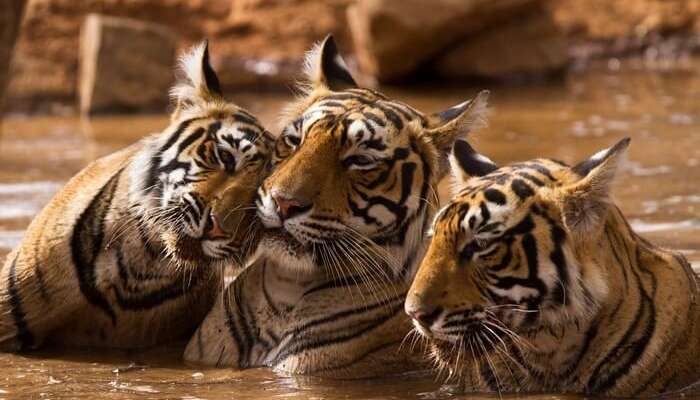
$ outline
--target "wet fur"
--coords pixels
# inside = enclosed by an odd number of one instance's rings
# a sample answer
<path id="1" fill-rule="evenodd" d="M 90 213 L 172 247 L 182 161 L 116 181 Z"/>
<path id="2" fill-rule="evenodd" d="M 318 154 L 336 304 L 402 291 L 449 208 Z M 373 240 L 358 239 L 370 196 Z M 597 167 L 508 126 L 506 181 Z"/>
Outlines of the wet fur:
<path id="1" fill-rule="evenodd" d="M 486 94 L 459 106 L 448 120 L 425 115 L 406 105 L 373 90 L 354 87 L 354 82 L 336 53 L 333 39 L 328 39 L 307 57 L 308 80 L 298 101 L 286 108 L 282 132 L 276 142 L 273 157 L 275 169 L 259 189 L 258 214 L 266 228 L 257 256 L 250 266 L 228 286 L 186 349 L 185 359 L 193 362 L 238 368 L 269 366 L 281 371 L 344 378 L 372 377 L 419 368 L 422 364 L 415 353 L 398 351 L 410 329 L 410 324 L 402 310 L 403 299 L 423 250 L 423 232 L 436 206 L 435 187 L 445 171 L 447 153 L 437 144 L 453 141 L 477 126 L 463 121 L 476 121 L 485 107 Z M 308 202 L 304 216 L 282 221 L 272 198 L 279 194 Z M 366 151 L 382 159 L 368 167 L 366 161 L 356 164 L 358 155 Z"/>
<path id="2" fill-rule="evenodd" d="M 257 243 L 257 230 L 252 207 L 256 189 L 266 172 L 270 153 L 268 136 L 258 122 L 244 110 L 224 100 L 216 86 L 203 78 L 212 79 L 207 53 L 207 45 L 203 42 L 183 58 L 185 78 L 173 92 L 177 105 L 169 127 L 127 148 L 91 163 L 68 182 L 31 223 L 20 246 L 10 253 L 0 273 L 0 349 L 9 350 L 36 348 L 48 341 L 61 344 L 126 348 L 143 347 L 189 337 L 211 307 L 223 285 L 223 264 L 240 265 Z M 239 140 L 250 148 L 234 145 L 214 151 L 218 140 L 236 140 L 243 128 L 257 138 Z M 209 215 L 215 215 L 226 235 L 207 238 Z M 223 163 L 225 150 L 238 157 L 235 168 Z"/>
<path id="3" fill-rule="evenodd" d="M 457 180 L 454 199 L 435 217 L 434 236 L 407 299 L 407 308 L 439 307 L 440 313 L 430 324 L 415 324 L 423 336 L 438 370 L 462 383 L 466 391 L 521 392 L 565 392 L 619 396 L 646 396 L 677 390 L 700 379 L 700 309 L 698 305 L 698 279 L 681 254 L 657 247 L 635 233 L 609 196 L 609 188 L 627 141 L 622 142 L 572 169 L 556 161 L 539 159 L 504 167 L 483 168 L 491 160 L 463 153 L 461 163 L 453 163 Z M 492 234 L 478 233 L 480 228 L 496 222 L 501 224 Z M 477 216 L 470 224 L 469 215 Z M 485 219 L 483 208 L 489 209 Z"/>

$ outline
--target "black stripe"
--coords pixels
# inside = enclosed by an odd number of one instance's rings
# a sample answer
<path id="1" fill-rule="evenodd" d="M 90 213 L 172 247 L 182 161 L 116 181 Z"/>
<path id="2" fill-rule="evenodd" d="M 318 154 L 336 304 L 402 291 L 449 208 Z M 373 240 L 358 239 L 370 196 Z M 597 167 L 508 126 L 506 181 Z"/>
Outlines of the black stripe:
<path id="1" fill-rule="evenodd" d="M 578 375 L 573 372 L 577 371 L 583 359 L 587 355 L 593 341 L 597 338 L 598 330 L 598 321 L 592 321 L 590 325 L 586 330 L 582 345 L 578 350 L 576 358 L 573 362 L 568 365 L 566 369 L 559 374 L 562 378 L 568 380 L 570 383 L 578 379 Z"/>
<path id="2" fill-rule="evenodd" d="M 238 109 L 232 116 L 236 122 L 242 122 L 259 128 L 260 124 L 256 117 L 251 114 L 247 111 L 243 109 Z"/>
<path id="3" fill-rule="evenodd" d="M 490 202 L 494 203 L 498 205 L 502 205 L 506 204 L 506 196 L 500 191 L 496 189 L 491 188 L 484 190 L 484 197 Z"/>
<path id="4" fill-rule="evenodd" d="M 117 171 L 93 198 L 87 207 L 82 213 L 74 226 L 70 244 L 72 259 L 75 266 L 81 292 L 89 303 L 97 307 L 103 311 L 111 318 L 113 323 L 116 324 L 116 315 L 106 298 L 97 287 L 95 263 L 102 249 L 102 244 L 104 236 L 104 221 L 108 213 L 123 169 Z"/>
<path id="5" fill-rule="evenodd" d="M 565 304 L 566 300 L 565 295 L 570 283 L 568 267 L 565 256 L 563 251 L 563 247 L 567 237 L 565 230 L 553 219 L 544 211 L 539 208 L 533 208 L 534 213 L 545 219 L 550 227 L 550 233 L 553 245 L 552 251 L 549 258 L 556 267 L 559 278 L 561 284 L 554 287 L 552 295 L 552 299 L 559 304 Z"/>
<path id="6" fill-rule="evenodd" d="M 186 120 L 182 122 L 169 138 L 165 144 L 159 149 L 159 153 L 162 153 L 168 150 L 177 142 L 184 131 L 189 127 L 191 123 L 202 118 L 191 118 L 193 119 Z"/>
<path id="7" fill-rule="evenodd" d="M 201 118 L 194 118 L 183 121 L 171 135 L 167 141 L 152 157 L 149 167 L 149 171 L 146 178 L 146 183 L 144 189 L 153 192 L 156 186 L 158 175 L 158 169 L 162 160 L 162 154 L 166 151 L 178 141 L 181 135 L 189 126 L 193 122 Z"/>
<path id="8" fill-rule="evenodd" d="M 206 132 L 205 128 L 201 127 L 197 129 L 180 143 L 178 146 L 178 151 L 174 158 L 165 165 L 159 168 L 158 169 L 157 173 L 161 173 L 163 172 L 167 173 L 182 168 L 188 171 L 190 164 L 187 162 L 182 162 L 178 160 L 179 157 L 183 152 L 188 147 L 193 143 L 202 137 Z"/>
<path id="9" fill-rule="evenodd" d="M 24 349 L 32 347 L 34 343 L 34 337 L 27 325 L 26 320 L 26 315 L 22 307 L 22 303 L 17 286 L 16 273 L 16 263 L 20 253 L 18 252 L 11 264 L 8 274 L 8 286 L 9 302 L 11 309 L 11 313 L 13 317 L 15 326 L 17 330 L 17 335 L 16 337 L 19 342 L 22 349 Z"/>
<path id="10" fill-rule="evenodd" d="M 405 298 L 405 294 L 401 294 L 401 295 L 377 302 L 341 311 L 319 318 L 314 319 L 294 328 L 294 332 L 296 335 L 303 334 L 304 331 L 320 325 L 336 321 L 340 319 L 363 314 L 376 309 L 384 307 L 398 300 L 403 301 Z"/>
<path id="11" fill-rule="evenodd" d="M 379 126 L 382 127 L 386 126 L 386 122 L 381 118 L 373 113 L 372 113 L 368 111 L 365 111 L 361 114 L 367 119 L 375 123 Z M 366 124 L 372 133 L 374 133 L 374 127 L 370 124 Z"/>
<path id="12" fill-rule="evenodd" d="M 544 182 L 538 178 L 528 173 L 520 171 L 519 170 L 516 174 L 528 180 L 536 185 L 540 187 L 544 186 Z"/>
<path id="13" fill-rule="evenodd" d="M 122 283 L 122 287 L 114 286 L 114 292 L 117 303 L 121 309 L 134 311 L 147 310 L 157 307 L 170 300 L 180 298 L 188 291 L 199 284 L 200 277 L 196 275 L 192 276 L 185 282 L 178 279 L 161 288 L 148 291 L 140 288 L 136 291 L 124 291 L 123 288 L 128 288 L 134 279 L 148 279 L 148 276 L 133 276 L 129 273 L 130 269 L 126 265 L 121 247 L 118 247 L 116 251 L 118 272 Z"/>
<path id="14" fill-rule="evenodd" d="M 263 264 L 261 267 L 261 275 L 262 287 L 265 300 L 268 305 L 273 311 L 275 315 L 279 315 L 280 311 L 279 310 L 272 300 L 268 291 L 266 279 L 267 259 L 263 259 Z"/>
<path id="15" fill-rule="evenodd" d="M 243 356 L 243 351 L 242 347 L 246 345 L 245 344 L 242 339 L 242 338 L 237 329 L 235 321 L 235 316 L 230 307 L 230 302 L 226 299 L 224 299 L 223 304 L 226 317 L 225 323 L 228 329 L 230 335 L 234 342 L 238 348 L 238 354 L 237 367 L 243 367 L 244 363 Z M 222 352 L 226 349 L 222 348 Z"/>
<path id="16" fill-rule="evenodd" d="M 222 122 L 220 121 L 216 121 L 208 125 L 207 131 L 207 135 L 213 139 L 217 138 L 216 137 L 216 134 L 221 127 L 222 126 Z"/>
<path id="17" fill-rule="evenodd" d="M 511 247 L 513 239 L 511 237 L 505 241 L 506 251 L 500 262 L 494 266 L 490 267 L 491 270 L 496 271 L 500 271 L 504 269 L 510 265 L 512 258 L 512 251 Z M 498 249 L 498 247 L 495 248 Z"/>
<path id="18" fill-rule="evenodd" d="M 393 102 L 384 102 L 383 104 L 384 106 L 393 110 L 401 114 L 405 120 L 410 121 L 417 118 L 416 117 L 416 116 L 410 114 L 408 110 L 404 109 L 399 103 Z"/>
<path id="19" fill-rule="evenodd" d="M 257 333 L 259 333 L 255 326 L 256 320 L 252 313 L 248 304 L 244 299 L 242 299 L 236 303 L 238 308 L 240 321 L 239 327 L 247 344 L 243 348 L 244 350 L 240 356 L 245 364 L 239 366 L 244 368 L 252 366 L 252 351 L 256 342 L 262 344 Z"/>
<path id="20" fill-rule="evenodd" d="M 550 254 L 550 259 L 556 267 L 559 278 L 561 284 L 554 287 L 553 299 L 560 304 L 566 304 L 566 292 L 569 287 L 569 274 L 567 264 L 563 250 L 563 246 L 566 238 L 566 233 L 562 228 L 553 224 L 553 221 L 550 221 L 551 227 L 551 236 L 555 246 Z"/>
<path id="21" fill-rule="evenodd" d="M 521 179 L 514 179 L 511 183 L 511 188 L 516 195 L 522 200 L 524 200 L 533 195 L 534 195 L 533 189 Z"/>
<path id="22" fill-rule="evenodd" d="M 637 289 L 640 296 L 641 303 L 635 313 L 635 319 L 628 328 L 623 337 L 598 365 L 587 384 L 587 390 L 594 392 L 605 392 L 614 386 L 620 378 L 629 373 L 632 367 L 642 356 L 653 336 L 656 324 L 655 317 L 656 313 L 653 298 L 656 288 L 656 279 L 652 272 L 647 271 L 651 281 L 651 295 L 645 291 L 639 272 L 633 266 L 642 267 L 639 258 L 639 250 L 637 250 L 633 261 L 628 245 L 624 240 L 620 240 L 627 251 L 630 269 L 634 276 L 637 284 Z M 600 371 L 604 368 L 615 368 L 607 374 Z"/>
<path id="23" fill-rule="evenodd" d="M 248 366 L 248 360 L 244 358 L 247 353 L 247 349 L 250 345 L 250 342 L 247 337 L 244 338 L 238 330 L 238 324 L 235 317 L 240 313 L 234 313 L 231 309 L 231 295 L 229 294 L 229 290 L 233 290 L 233 302 L 238 310 L 240 310 L 236 301 L 243 298 L 239 296 L 239 285 L 236 285 L 234 280 L 234 284 L 231 285 L 225 290 L 223 303 L 226 317 L 226 325 L 234 342 L 238 347 L 238 355 L 237 366 L 243 368 Z"/>
<path id="24" fill-rule="evenodd" d="M 378 102 L 375 103 L 375 107 L 382 111 L 387 119 L 396 127 L 399 132 L 403 129 L 404 125 L 403 121 L 398 114 L 397 114 L 391 109 L 385 106 L 384 104 Z"/>
<path id="25" fill-rule="evenodd" d="M 481 201 L 479 205 L 482 219 L 479 225 L 480 227 L 486 225 L 490 219 L 491 215 L 489 210 L 485 203 Z"/>
<path id="26" fill-rule="evenodd" d="M 300 343 L 298 342 L 286 348 L 276 356 L 274 363 L 278 363 L 288 357 L 296 355 L 308 350 L 311 350 L 331 345 L 349 341 L 375 329 L 394 317 L 398 312 L 402 312 L 403 308 L 404 296 L 402 296 L 399 302 L 390 309 L 389 312 L 377 318 L 373 318 L 372 321 L 365 326 L 354 331 L 345 330 L 342 334 L 331 338 L 321 339 L 317 337 L 313 337 Z M 296 330 L 294 337 L 303 338 Z M 356 321 L 355 326 L 356 327 L 363 321 Z M 387 307 L 388 302 L 381 305 Z M 362 311 L 369 311 L 369 309 L 366 310 L 361 308 Z M 390 301 L 396 301 L 394 298 Z"/>

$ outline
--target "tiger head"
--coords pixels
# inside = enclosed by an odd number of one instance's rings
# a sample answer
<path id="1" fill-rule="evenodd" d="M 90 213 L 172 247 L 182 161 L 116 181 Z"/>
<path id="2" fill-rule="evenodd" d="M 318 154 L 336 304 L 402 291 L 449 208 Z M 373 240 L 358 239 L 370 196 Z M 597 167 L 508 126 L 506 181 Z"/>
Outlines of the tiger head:
<path id="1" fill-rule="evenodd" d="M 437 361 L 454 361 L 464 345 L 469 352 L 469 345 L 489 347 L 545 330 L 556 332 L 566 324 L 578 324 L 592 317 L 609 292 L 602 267 L 590 258 L 590 253 L 602 236 L 607 214 L 612 206 L 608 193 L 618 165 L 630 140 L 625 139 L 572 168 L 556 160 L 540 159 L 499 167 L 461 140 L 456 143 L 450 158 L 455 181 L 455 192 L 452 201 L 436 214 L 431 231 L 432 239 L 407 296 L 404 309 L 412 317 L 416 330 L 428 340 Z"/>
<path id="2" fill-rule="evenodd" d="M 177 106 L 171 116 L 171 125 L 162 132 L 148 138 L 144 149 L 138 153 L 130 171 L 132 185 L 129 192 L 129 196 L 142 224 L 179 266 L 196 266 L 204 262 L 227 260 L 241 261 L 255 245 L 258 230 L 254 210 L 254 198 L 258 186 L 268 171 L 273 139 L 250 113 L 224 99 L 216 73 L 209 64 L 208 42 L 203 42 L 180 58 L 184 79 L 170 91 Z"/>
<path id="3" fill-rule="evenodd" d="M 431 206 L 438 181 L 448 169 L 447 157 L 453 142 L 483 122 L 487 96 L 485 92 L 442 113 L 428 116 L 401 102 L 393 100 L 376 91 L 358 87 L 337 51 L 334 39 L 330 36 L 307 54 L 306 65 L 308 82 L 299 101 L 287 108 L 273 154 L 274 171 L 259 188 L 258 214 L 266 230 L 265 238 L 259 249 L 299 272 L 367 275 L 367 268 L 379 275 L 411 278 L 421 250 L 422 232 L 432 214 Z"/>

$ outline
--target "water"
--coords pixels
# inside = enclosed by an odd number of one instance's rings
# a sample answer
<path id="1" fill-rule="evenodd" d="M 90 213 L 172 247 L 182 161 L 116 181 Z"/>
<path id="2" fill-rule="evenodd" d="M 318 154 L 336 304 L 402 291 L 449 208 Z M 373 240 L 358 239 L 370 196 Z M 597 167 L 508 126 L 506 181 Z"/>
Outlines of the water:
<path id="1" fill-rule="evenodd" d="M 570 75 L 564 83 L 510 88 L 491 88 L 493 109 L 490 126 L 471 138 L 475 147 L 499 163 L 545 156 L 574 163 L 627 135 L 633 137 L 628 159 L 614 191 L 618 203 L 633 225 L 641 234 L 657 244 L 682 251 L 696 269 L 700 270 L 700 77 L 700 60 L 688 68 L 661 72 L 647 72 L 624 65 L 613 72 L 602 68 Z M 179 360 L 180 346 L 146 351 L 119 352 L 49 349 L 22 355 L 0 355 L 0 398 L 22 396 L 34 398 L 165 398 L 188 399 L 246 398 L 405 399 L 459 398 L 427 374 L 414 374 L 383 379 L 339 382 L 309 377 L 282 376 L 265 369 L 239 371 L 202 369 L 184 365 Z M 120 148 L 167 125 L 167 116 L 106 118 L 83 121 L 73 118 L 35 118 L 13 117 L 5 120 L 0 141 L 0 259 L 20 241 L 26 225 L 63 183 L 91 160 Z M 387 93 L 425 111 L 439 111 L 476 93 L 477 89 L 453 87 L 440 88 L 386 89 Z M 275 94 L 244 94 L 233 98 L 258 115 L 271 130 L 276 131 L 276 113 L 289 96 Z M 516 397 L 530 399 L 580 399 L 576 396 L 533 395 Z M 700 398 L 699 389 L 685 391 L 684 398 Z M 470 398 L 499 398 L 483 395 Z"/>

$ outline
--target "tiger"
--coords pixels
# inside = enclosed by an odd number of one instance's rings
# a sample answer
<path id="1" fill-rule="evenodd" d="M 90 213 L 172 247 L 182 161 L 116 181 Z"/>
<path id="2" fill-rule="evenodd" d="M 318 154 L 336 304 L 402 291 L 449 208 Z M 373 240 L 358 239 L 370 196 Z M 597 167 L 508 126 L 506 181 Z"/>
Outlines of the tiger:
<path id="1" fill-rule="evenodd" d="M 376 91 L 358 86 L 343 60 L 331 35 L 306 53 L 306 75 L 299 98 L 283 111 L 281 132 L 274 143 L 272 172 L 258 189 L 257 212 L 264 229 L 258 251 L 249 266 L 229 284 L 187 346 L 183 357 L 190 363 L 239 369 L 266 366 L 282 373 L 302 374 L 338 378 L 365 378 L 422 367 L 420 358 L 399 350 L 402 340 L 411 330 L 410 320 L 402 313 L 405 294 L 423 252 L 423 234 L 437 205 L 434 196 L 438 182 L 449 170 L 447 155 L 454 141 L 484 124 L 487 107 L 487 91 L 440 113 L 428 115 Z"/>
<path id="2" fill-rule="evenodd" d="M 170 92 L 175 104 L 169 124 L 162 132 L 153 134 L 124 149 L 94 161 L 72 178 L 31 222 L 21 243 L 7 258 L 0 273 L 0 350 L 19 351 L 37 348 L 45 344 L 106 348 L 140 348 L 179 340 L 186 341 L 206 315 L 223 286 L 222 267 L 242 265 L 256 247 L 260 231 L 254 209 L 255 191 L 270 168 L 273 138 L 250 112 L 224 99 L 218 77 L 210 64 L 208 41 L 194 46 L 180 58 L 181 76 Z"/>
<path id="3" fill-rule="evenodd" d="M 680 389 L 700 379 L 700 308 L 698 304 L 698 279 L 683 255 L 657 246 L 636 234 L 611 196 L 611 189 L 631 139 L 626 138 L 573 166 L 551 159 L 538 159 L 499 166 L 464 141 L 456 141 L 450 157 L 454 182 L 454 198 L 437 213 L 429 233 L 430 243 L 407 296 L 405 310 L 411 317 L 418 335 L 426 342 L 428 355 L 442 376 L 458 382 L 466 392 L 558 392 L 613 396 L 648 396 Z"/>

